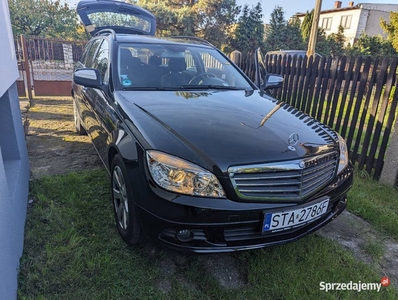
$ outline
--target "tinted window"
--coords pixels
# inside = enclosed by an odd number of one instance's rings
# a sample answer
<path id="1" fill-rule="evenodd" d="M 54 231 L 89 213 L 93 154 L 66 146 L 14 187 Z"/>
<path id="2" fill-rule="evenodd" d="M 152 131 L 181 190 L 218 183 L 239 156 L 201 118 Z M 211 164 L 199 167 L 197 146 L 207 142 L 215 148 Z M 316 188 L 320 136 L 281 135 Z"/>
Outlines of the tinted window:
<path id="1" fill-rule="evenodd" d="M 98 51 L 93 64 L 93 68 L 95 68 L 99 70 L 101 74 L 103 81 L 108 81 L 107 78 L 108 63 L 109 57 L 109 52 L 108 41 L 104 39 Z"/>
<path id="2" fill-rule="evenodd" d="M 85 60 L 87 56 L 87 54 L 93 43 L 91 40 L 85 47 L 81 56 L 79 60 L 79 62 L 83 63 Z"/>
<path id="3" fill-rule="evenodd" d="M 141 14 L 132 14 L 128 12 L 124 13 L 120 12 L 104 11 L 95 11 L 91 13 L 88 11 L 87 15 L 92 25 L 93 25 L 97 28 L 106 27 L 124 27 L 136 29 L 146 33 L 150 33 L 151 29 L 151 19 L 148 17 Z"/>
<path id="4" fill-rule="evenodd" d="M 95 39 L 91 44 L 91 46 L 84 57 L 84 58 L 82 62 L 85 67 L 89 68 L 93 67 L 93 60 L 97 50 L 102 40 L 100 39 Z"/>

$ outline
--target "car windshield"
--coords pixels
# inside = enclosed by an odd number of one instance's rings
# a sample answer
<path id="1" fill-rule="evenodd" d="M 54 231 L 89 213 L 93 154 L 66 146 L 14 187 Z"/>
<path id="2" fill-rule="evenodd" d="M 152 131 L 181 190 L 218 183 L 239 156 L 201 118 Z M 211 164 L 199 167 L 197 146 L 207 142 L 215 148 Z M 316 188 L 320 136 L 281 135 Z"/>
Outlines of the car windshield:
<path id="1" fill-rule="evenodd" d="M 243 90 L 252 89 L 251 85 L 239 71 L 221 54 L 215 49 L 207 47 L 197 46 L 190 46 L 179 44 L 120 44 L 118 51 L 118 76 L 121 87 L 125 90 L 179 90 L 228 89 L 241 89 Z"/>

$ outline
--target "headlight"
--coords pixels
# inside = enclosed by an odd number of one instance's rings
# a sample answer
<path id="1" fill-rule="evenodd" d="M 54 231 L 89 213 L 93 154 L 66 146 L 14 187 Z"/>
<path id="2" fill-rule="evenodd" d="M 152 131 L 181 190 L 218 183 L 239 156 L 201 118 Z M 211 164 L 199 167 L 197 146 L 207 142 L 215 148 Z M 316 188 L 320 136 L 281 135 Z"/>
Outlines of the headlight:
<path id="1" fill-rule="evenodd" d="M 152 177 L 159 186 L 167 190 L 178 193 L 206 197 L 225 198 L 225 194 L 221 185 L 215 175 L 204 169 L 194 164 L 174 156 L 153 150 L 151 150 L 146 153 L 148 167 Z"/>
<path id="2" fill-rule="evenodd" d="M 343 137 L 341 137 L 338 133 L 338 138 L 340 150 L 340 156 L 339 160 L 338 173 L 339 173 L 347 166 L 348 162 L 348 151 L 346 143 Z"/>

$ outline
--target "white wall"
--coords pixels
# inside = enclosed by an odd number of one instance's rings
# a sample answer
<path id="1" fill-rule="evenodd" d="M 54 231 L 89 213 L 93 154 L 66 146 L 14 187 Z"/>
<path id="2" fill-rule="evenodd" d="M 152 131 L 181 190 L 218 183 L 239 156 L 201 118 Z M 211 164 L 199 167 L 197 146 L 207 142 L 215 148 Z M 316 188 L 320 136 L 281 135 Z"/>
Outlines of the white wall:
<path id="1" fill-rule="evenodd" d="M 380 19 L 382 18 L 388 22 L 389 22 L 390 12 L 375 10 L 369 10 L 369 14 L 367 23 L 366 24 L 365 32 L 370 36 L 380 35 L 384 37 L 387 37 L 387 35 L 380 26 Z"/>
<path id="2" fill-rule="evenodd" d="M 346 42 L 348 42 L 352 45 L 355 39 L 359 38 L 362 32 L 364 32 L 370 36 L 380 35 L 386 37 L 386 34 L 380 26 L 380 18 L 382 18 L 389 22 L 389 16 L 391 11 L 398 12 L 398 4 L 379 4 L 366 3 L 350 8 L 346 8 L 331 10 L 325 13 L 321 13 L 319 23 L 319 27 L 322 27 L 323 18 L 332 18 L 332 25 L 330 29 L 325 31 L 326 35 L 338 32 L 338 28 L 340 24 L 342 16 L 352 15 L 351 24 L 350 28 L 344 29 L 344 34 L 347 39 Z M 305 16 L 299 18 L 302 22 Z"/>
<path id="3" fill-rule="evenodd" d="M 393 12 L 391 11 L 397 12 L 398 8 L 398 4 L 387 4 L 369 3 L 362 3 L 361 6 L 361 8 L 371 10 L 375 10 L 387 12 Z M 392 0 L 386 0 L 386 2 L 387 2 Z"/>
<path id="4" fill-rule="evenodd" d="M 24 231 L 28 195 L 29 169 L 28 157 L 19 104 L 16 80 L 19 76 L 17 66 L 7 0 L 0 0 L 0 73 L 0 299 L 8 300 L 17 299 L 18 277 L 19 261 L 23 251 Z"/>
<path id="5" fill-rule="evenodd" d="M 346 10 L 333 12 L 322 14 L 320 16 L 320 20 L 319 25 L 321 28 L 322 24 L 322 20 L 325 18 L 331 17 L 332 19 L 332 25 L 330 30 L 325 30 L 326 35 L 329 35 L 333 33 L 337 33 L 338 32 L 338 28 L 340 24 L 342 15 L 343 16 L 351 16 L 351 24 L 350 28 L 344 29 L 344 34 L 347 39 L 347 42 L 350 42 L 352 44 L 353 41 L 356 36 L 357 29 L 361 14 L 361 10 L 359 9 L 354 9 L 350 10 Z"/>
<path id="6" fill-rule="evenodd" d="M 0 42 L 1 40 L 0 53 L 1 68 L 0 77 L 0 98 L 4 94 L 7 89 L 14 83 L 19 76 L 17 66 L 17 62 L 13 40 L 13 36 L 11 26 L 8 5 L 8 0 L 0 0 Z M 2 41 L 9 41 L 13 43 L 6 42 L 6 44 Z"/>

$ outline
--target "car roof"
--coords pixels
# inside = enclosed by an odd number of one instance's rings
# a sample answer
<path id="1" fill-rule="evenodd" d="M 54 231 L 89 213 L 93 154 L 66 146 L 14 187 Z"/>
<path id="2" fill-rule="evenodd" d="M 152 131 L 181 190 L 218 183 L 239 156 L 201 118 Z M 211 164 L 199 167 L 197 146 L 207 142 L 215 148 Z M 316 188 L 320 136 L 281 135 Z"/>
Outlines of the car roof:
<path id="1" fill-rule="evenodd" d="M 274 51 L 270 51 L 266 53 L 268 54 L 297 54 L 306 53 L 306 51 L 304 50 L 276 50 Z"/>
<path id="2" fill-rule="evenodd" d="M 268 55 L 288 55 L 295 56 L 293 55 L 305 56 L 307 52 L 306 50 L 284 50 L 280 49 L 282 50 L 270 51 L 265 54 Z M 317 53 L 315 53 L 315 55 L 321 57 L 321 55 Z"/>
<path id="3" fill-rule="evenodd" d="M 136 43 L 159 44 L 171 44 L 182 45 L 201 46 L 209 48 L 216 48 L 208 42 L 199 38 L 186 36 L 182 36 L 160 37 L 156 37 L 147 35 L 125 34 L 115 34 L 115 38 L 118 43 Z"/>

